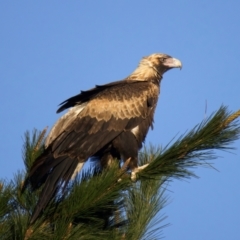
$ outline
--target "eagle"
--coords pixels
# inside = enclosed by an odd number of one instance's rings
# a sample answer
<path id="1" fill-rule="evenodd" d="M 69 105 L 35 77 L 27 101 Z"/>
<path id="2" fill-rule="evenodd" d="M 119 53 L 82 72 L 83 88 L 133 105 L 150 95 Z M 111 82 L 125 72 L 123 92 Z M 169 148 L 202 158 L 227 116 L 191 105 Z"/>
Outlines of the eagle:
<path id="1" fill-rule="evenodd" d="M 57 113 L 64 111 L 66 109 L 70 108 L 54 125 L 46 139 L 43 153 L 36 159 L 32 166 L 24 183 L 23 190 L 30 184 L 32 191 L 42 187 L 38 202 L 31 218 L 32 223 L 37 219 L 50 201 L 57 193 L 60 187 L 66 186 L 76 175 L 81 169 L 86 161 L 92 157 L 97 158 L 103 168 L 108 167 L 115 158 L 124 162 L 128 161 L 128 169 L 131 170 L 132 179 L 136 178 L 136 173 L 142 168 L 138 166 L 138 152 L 141 148 L 149 129 L 153 127 L 154 114 L 157 104 L 160 91 L 160 84 L 164 73 L 170 69 L 182 67 L 181 61 L 166 54 L 159 53 L 155 53 L 141 59 L 140 63 L 133 73 L 121 81 L 117 81 L 102 85 L 96 85 L 95 88 L 85 91 L 68 99 L 61 103 Z"/>

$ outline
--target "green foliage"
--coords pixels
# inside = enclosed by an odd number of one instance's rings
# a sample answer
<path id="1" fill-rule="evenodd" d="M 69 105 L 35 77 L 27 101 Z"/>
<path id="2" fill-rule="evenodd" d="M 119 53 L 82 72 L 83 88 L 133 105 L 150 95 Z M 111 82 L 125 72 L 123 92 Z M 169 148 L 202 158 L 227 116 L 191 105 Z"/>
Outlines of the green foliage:
<path id="1" fill-rule="evenodd" d="M 33 163 L 38 156 L 42 153 L 44 149 L 44 144 L 43 144 L 45 137 L 44 139 L 47 129 L 46 127 L 42 132 L 40 132 L 35 129 L 33 130 L 32 135 L 32 139 L 30 133 L 27 131 L 25 134 L 25 139 L 23 147 L 22 156 L 25 166 L 27 172 L 28 172 Z"/>
<path id="2" fill-rule="evenodd" d="M 44 139 L 46 128 L 42 133 L 36 130 L 30 135 L 28 131 L 25 135 L 23 150 L 23 157 L 26 173 L 17 173 L 14 179 L 9 183 L 0 180 L 0 235 L 2 240 L 17 239 L 21 240 L 36 239 L 82 239 L 86 240 L 97 239 L 112 240 L 161 239 L 162 228 L 167 225 L 162 222 L 166 218 L 158 214 L 167 202 L 165 191 L 168 181 L 174 178 L 187 178 L 195 176 L 191 169 L 198 166 L 207 165 L 216 157 L 213 150 L 221 150 L 232 149 L 231 144 L 240 137 L 240 126 L 235 119 L 240 115 L 240 111 L 233 114 L 229 113 L 225 107 L 221 107 L 217 112 L 174 142 L 163 148 L 156 148 L 144 149 L 139 155 L 139 165 L 150 164 L 145 169 L 138 173 L 136 182 L 131 182 L 129 173 L 123 166 L 120 170 L 118 164 L 113 164 L 110 168 L 100 171 L 96 168 L 86 170 L 69 184 L 64 194 L 59 193 L 49 204 L 41 216 L 34 224 L 30 225 L 30 217 L 36 205 L 41 188 L 33 193 L 29 187 L 22 194 L 21 191 L 26 174 L 34 161 L 44 149 Z"/>
<path id="3" fill-rule="evenodd" d="M 169 146 L 165 147 L 158 155 L 153 158 L 148 167 L 139 173 L 141 178 L 157 178 L 160 176 L 183 178 L 195 176 L 189 169 L 201 165 L 209 166 L 210 160 L 217 158 L 213 151 L 214 150 L 231 150 L 232 148 L 230 144 L 239 138 L 240 134 L 240 127 L 235 120 L 240 114 L 240 111 L 233 114 L 227 111 L 227 108 L 222 106 L 215 114 L 213 114 L 186 134 L 182 136 Z"/>

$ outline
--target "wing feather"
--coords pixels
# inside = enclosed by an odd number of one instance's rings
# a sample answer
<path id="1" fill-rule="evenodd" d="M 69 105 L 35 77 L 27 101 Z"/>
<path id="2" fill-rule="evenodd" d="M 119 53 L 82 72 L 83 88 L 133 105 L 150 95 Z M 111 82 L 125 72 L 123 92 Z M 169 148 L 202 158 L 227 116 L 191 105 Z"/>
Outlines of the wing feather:
<path id="1" fill-rule="evenodd" d="M 66 114 L 61 117 L 53 127 L 48 136 L 45 143 L 46 149 L 42 155 L 35 161 L 24 184 L 24 189 L 30 182 L 33 189 L 38 189 L 44 182 L 45 185 L 39 199 L 37 206 L 32 215 L 31 224 L 36 220 L 40 213 L 46 206 L 59 189 L 64 189 L 71 178 L 76 173 L 76 169 L 79 164 L 85 162 L 88 158 L 97 154 L 110 144 L 117 136 L 131 136 L 131 140 L 136 135 L 138 142 L 138 146 L 140 147 L 153 120 L 153 115 L 159 92 L 159 86 L 151 82 L 139 81 L 122 81 L 102 86 L 98 86 L 94 89 L 84 92 L 65 101 L 58 111 L 61 111 L 68 107 L 72 107 Z"/>
<path id="2" fill-rule="evenodd" d="M 72 157 L 80 159 L 86 159 L 93 155 L 103 147 L 110 142 L 122 132 L 129 130 L 137 126 L 147 119 L 152 112 L 152 106 L 149 107 L 149 99 L 155 99 L 155 106 L 159 92 L 159 86 L 150 82 L 138 81 L 128 82 L 122 81 L 122 83 L 118 82 L 107 87 L 97 87 L 103 91 L 91 90 L 95 93 L 91 100 L 88 95 L 88 101 L 76 106 L 69 110 L 70 111 L 60 118 L 51 131 L 47 140 L 47 146 L 51 145 L 51 149 L 55 157 L 67 154 Z M 81 93 L 86 96 L 88 92 Z"/>

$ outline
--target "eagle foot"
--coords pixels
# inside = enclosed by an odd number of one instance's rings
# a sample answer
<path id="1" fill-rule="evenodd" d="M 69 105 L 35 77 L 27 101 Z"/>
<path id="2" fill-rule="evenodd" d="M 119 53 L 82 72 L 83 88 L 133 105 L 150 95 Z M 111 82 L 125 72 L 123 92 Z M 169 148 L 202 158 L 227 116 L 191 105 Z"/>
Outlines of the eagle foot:
<path id="1" fill-rule="evenodd" d="M 131 159 L 132 158 L 128 158 L 123 165 L 120 170 L 121 174 L 127 171 L 129 163 L 130 163 Z M 122 181 L 121 177 L 120 179 L 119 177 L 118 182 Z"/>
<path id="2" fill-rule="evenodd" d="M 136 178 L 137 180 L 136 175 L 136 174 L 146 168 L 149 164 L 144 164 L 146 165 L 143 165 L 132 170 L 131 175 L 131 180 L 134 182 L 136 182 Z"/>

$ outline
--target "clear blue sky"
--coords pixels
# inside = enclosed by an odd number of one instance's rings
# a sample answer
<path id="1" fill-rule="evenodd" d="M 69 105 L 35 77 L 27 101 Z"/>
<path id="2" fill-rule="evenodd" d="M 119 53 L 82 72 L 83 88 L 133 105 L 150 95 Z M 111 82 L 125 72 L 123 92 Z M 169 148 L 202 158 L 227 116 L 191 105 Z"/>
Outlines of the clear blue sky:
<path id="1" fill-rule="evenodd" d="M 222 103 L 234 111 L 240 109 L 240 80 L 239 76 L 240 62 L 240 2 L 231 0 L 227 1 L 196 1 L 188 0 L 180 1 L 142 0 L 120 1 L 11 1 L 0 1 L 0 110 L 1 118 L 0 131 L 1 135 L 0 146 L 0 177 L 10 179 L 19 170 L 23 169 L 21 154 L 24 132 L 34 128 L 41 129 L 52 126 L 59 116 L 55 112 L 59 103 L 67 98 L 95 85 L 122 79 L 134 70 L 142 56 L 157 52 L 167 53 L 181 60 L 183 64 L 182 72 L 174 69 L 165 74 L 162 84 L 162 90 L 155 118 L 155 128 L 148 136 L 146 143 L 150 142 L 156 145 L 166 145 L 177 133 L 182 134 L 204 119 L 205 113 L 205 104 L 207 100 L 207 115 L 218 109 Z M 174 180 L 169 186 L 168 196 L 170 201 L 168 206 L 163 211 L 168 217 L 164 222 L 172 224 L 163 231 L 165 239 L 204 240 L 213 240 L 240 239 L 240 173 L 240 141 L 236 141 L 233 146 L 237 148 L 233 153 L 217 152 L 219 157 L 213 166 L 219 171 L 199 167 L 195 172 L 200 178 L 183 181 Z"/>

